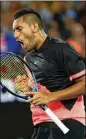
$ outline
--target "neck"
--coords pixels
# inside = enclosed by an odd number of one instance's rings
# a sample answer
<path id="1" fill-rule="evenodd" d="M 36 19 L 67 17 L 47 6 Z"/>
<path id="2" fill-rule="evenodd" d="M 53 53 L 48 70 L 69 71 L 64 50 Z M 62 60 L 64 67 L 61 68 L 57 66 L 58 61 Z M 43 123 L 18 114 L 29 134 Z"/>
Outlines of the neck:
<path id="1" fill-rule="evenodd" d="M 37 41 L 36 45 L 36 49 L 39 49 L 42 45 L 47 37 L 47 34 L 42 30 L 43 31 L 39 31 L 39 33 L 35 35 L 37 36 L 35 37 L 36 39 L 36 43 Z"/>

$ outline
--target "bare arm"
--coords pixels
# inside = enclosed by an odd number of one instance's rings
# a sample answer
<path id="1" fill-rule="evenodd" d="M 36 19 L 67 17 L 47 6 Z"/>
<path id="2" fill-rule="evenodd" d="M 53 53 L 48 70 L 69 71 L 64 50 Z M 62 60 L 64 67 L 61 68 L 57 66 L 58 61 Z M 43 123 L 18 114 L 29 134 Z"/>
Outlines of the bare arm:
<path id="1" fill-rule="evenodd" d="M 28 102 L 32 102 L 31 103 L 36 105 L 45 104 L 46 104 L 50 102 L 56 100 L 60 100 L 58 101 L 63 100 L 65 100 L 75 98 L 81 95 L 85 95 L 85 76 L 82 77 L 76 80 L 77 81 L 76 84 L 72 85 L 72 86 L 62 90 L 54 92 L 48 94 L 41 92 L 43 93 L 39 92 L 31 92 L 31 93 L 33 96 L 33 98 L 29 99 Z"/>
<path id="2" fill-rule="evenodd" d="M 63 100 L 75 98 L 81 95 L 86 95 L 85 88 L 85 76 L 82 77 L 78 79 L 76 79 L 76 84 L 72 85 L 72 86 L 67 88 L 60 91 L 53 92 L 52 94 L 51 101 L 54 100 Z"/>

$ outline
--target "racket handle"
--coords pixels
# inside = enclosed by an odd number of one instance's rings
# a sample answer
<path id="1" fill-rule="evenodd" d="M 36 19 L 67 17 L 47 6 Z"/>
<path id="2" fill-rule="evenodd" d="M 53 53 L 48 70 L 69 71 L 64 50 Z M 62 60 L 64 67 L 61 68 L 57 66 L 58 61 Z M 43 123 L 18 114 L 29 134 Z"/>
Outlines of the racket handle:
<path id="1" fill-rule="evenodd" d="M 64 134 L 68 133 L 69 131 L 69 130 L 61 121 L 49 108 L 45 105 L 41 104 L 43 105 L 40 105 L 40 106 L 45 112 L 53 121 L 61 130 Z M 26 97 L 31 98 L 30 94 L 29 96 Z"/>
<path id="2" fill-rule="evenodd" d="M 62 131 L 65 135 L 69 130 L 61 121 L 48 107 L 44 105 L 39 106 L 45 111 L 45 112 L 54 122 Z"/>

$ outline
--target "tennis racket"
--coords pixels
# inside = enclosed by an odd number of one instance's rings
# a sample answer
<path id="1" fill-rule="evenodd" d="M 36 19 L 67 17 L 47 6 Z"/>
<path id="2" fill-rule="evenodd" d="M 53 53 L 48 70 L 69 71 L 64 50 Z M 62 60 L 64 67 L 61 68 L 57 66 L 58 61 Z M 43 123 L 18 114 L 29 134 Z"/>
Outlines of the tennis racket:
<path id="1" fill-rule="evenodd" d="M 6 53 L 4 53 L 0 55 L 1 62 L 0 63 L 0 70 L 1 76 L 0 74 L 1 78 L 0 76 L 1 79 L 0 83 L 2 86 L 3 87 L 10 93 L 11 93 L 11 94 L 24 99 L 26 100 L 32 97 L 28 94 L 24 94 L 24 92 L 28 92 L 28 90 L 33 91 L 38 91 L 38 88 L 36 79 L 34 74 L 31 70 L 28 64 L 19 56 L 15 54 L 8 52 Z M 44 105 L 40 105 L 40 106 L 45 112 L 53 121 L 62 131 L 65 135 L 69 130 L 59 119 L 47 106 L 43 104 Z M 21 75 L 25 77 L 22 78 L 24 79 L 23 82 L 23 84 L 25 80 L 27 80 L 27 84 L 28 88 L 25 89 L 27 90 L 22 91 L 22 88 L 16 84 L 16 78 L 18 83 L 19 79 Z"/>

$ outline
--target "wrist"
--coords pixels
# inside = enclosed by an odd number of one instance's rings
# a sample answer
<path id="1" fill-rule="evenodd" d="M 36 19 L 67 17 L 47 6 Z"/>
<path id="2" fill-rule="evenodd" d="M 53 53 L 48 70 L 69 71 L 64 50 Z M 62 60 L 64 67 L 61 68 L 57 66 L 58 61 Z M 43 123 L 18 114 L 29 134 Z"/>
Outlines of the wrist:
<path id="1" fill-rule="evenodd" d="M 51 101 L 60 100 L 58 101 L 62 100 L 62 99 L 64 92 L 63 91 L 59 91 L 57 92 L 52 92 L 50 97 L 50 101 Z"/>
<path id="2" fill-rule="evenodd" d="M 49 102 L 56 100 L 55 94 L 53 93 L 51 93 L 49 97 Z"/>

